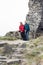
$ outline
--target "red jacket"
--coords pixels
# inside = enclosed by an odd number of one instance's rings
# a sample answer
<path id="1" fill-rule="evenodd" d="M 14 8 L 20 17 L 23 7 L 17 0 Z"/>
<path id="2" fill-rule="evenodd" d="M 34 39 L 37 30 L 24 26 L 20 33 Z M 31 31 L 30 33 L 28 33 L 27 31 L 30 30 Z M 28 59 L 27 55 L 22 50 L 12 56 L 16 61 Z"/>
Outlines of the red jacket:
<path id="1" fill-rule="evenodd" d="M 24 26 L 25 25 L 20 25 L 19 27 L 19 31 L 22 32 L 24 32 L 25 31 Z"/>

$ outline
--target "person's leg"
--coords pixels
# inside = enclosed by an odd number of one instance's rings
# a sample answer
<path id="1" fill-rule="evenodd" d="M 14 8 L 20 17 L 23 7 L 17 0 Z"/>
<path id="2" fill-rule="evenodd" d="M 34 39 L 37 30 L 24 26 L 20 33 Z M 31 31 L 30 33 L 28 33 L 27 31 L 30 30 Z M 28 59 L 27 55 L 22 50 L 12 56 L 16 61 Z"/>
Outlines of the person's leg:
<path id="1" fill-rule="evenodd" d="M 29 32 L 27 32 L 26 35 L 26 39 L 29 40 Z"/>
<path id="2" fill-rule="evenodd" d="M 26 37 L 25 32 L 21 32 L 21 36 L 23 40 L 26 40 Z"/>
<path id="3" fill-rule="evenodd" d="M 23 34 L 23 40 L 26 40 L 26 36 L 24 31 Z"/>
<path id="4" fill-rule="evenodd" d="M 24 32 L 21 32 L 22 39 L 24 40 Z"/>
<path id="5" fill-rule="evenodd" d="M 22 32 L 22 38 L 24 41 L 24 32 Z"/>
<path id="6" fill-rule="evenodd" d="M 27 33 L 25 31 L 25 37 L 27 41 Z"/>
<path id="7" fill-rule="evenodd" d="M 21 39 L 23 39 L 23 36 L 21 31 L 20 33 L 21 35 Z"/>

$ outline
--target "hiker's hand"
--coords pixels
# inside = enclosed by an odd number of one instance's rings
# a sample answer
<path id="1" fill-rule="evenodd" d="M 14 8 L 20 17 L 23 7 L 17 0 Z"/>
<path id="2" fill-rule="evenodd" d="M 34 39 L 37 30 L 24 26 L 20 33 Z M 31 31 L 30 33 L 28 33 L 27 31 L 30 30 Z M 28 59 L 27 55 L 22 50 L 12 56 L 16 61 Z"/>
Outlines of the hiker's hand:
<path id="1" fill-rule="evenodd" d="M 21 30 L 21 32 L 22 32 L 22 31 Z"/>
<path id="2" fill-rule="evenodd" d="M 20 32 L 20 31 L 19 30 L 19 32 Z"/>
<path id="3" fill-rule="evenodd" d="M 26 33 L 26 30 L 25 31 Z"/>

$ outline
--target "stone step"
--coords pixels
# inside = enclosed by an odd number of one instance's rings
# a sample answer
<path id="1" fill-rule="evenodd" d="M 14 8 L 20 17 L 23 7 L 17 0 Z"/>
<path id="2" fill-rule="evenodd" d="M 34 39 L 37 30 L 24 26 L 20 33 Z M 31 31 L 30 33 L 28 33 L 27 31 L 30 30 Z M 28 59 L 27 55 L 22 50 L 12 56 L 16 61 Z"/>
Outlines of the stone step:
<path id="1" fill-rule="evenodd" d="M 17 56 L 20 57 L 24 55 L 22 54 L 16 54 L 16 53 L 12 56 Z"/>
<path id="2" fill-rule="evenodd" d="M 6 59 L 8 57 L 4 56 L 0 56 L 0 59 Z"/>
<path id="3" fill-rule="evenodd" d="M 15 58 L 17 59 L 0 59 L 0 62 L 8 62 L 6 63 L 15 62 L 19 62 L 21 60 L 22 61 L 26 61 L 26 59 L 19 59 Z"/>
<path id="4" fill-rule="evenodd" d="M 26 59 L 9 59 L 8 58 L 7 63 L 13 62 L 17 62 L 21 60 L 22 61 L 26 61 Z"/>

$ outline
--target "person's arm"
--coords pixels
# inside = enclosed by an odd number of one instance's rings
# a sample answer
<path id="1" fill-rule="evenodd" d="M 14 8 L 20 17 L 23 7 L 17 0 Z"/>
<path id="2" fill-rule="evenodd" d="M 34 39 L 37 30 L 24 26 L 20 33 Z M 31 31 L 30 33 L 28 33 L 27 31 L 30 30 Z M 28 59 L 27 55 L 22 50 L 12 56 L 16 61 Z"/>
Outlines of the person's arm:
<path id="1" fill-rule="evenodd" d="M 21 30 L 21 26 L 19 26 L 19 32 L 23 32 Z"/>

